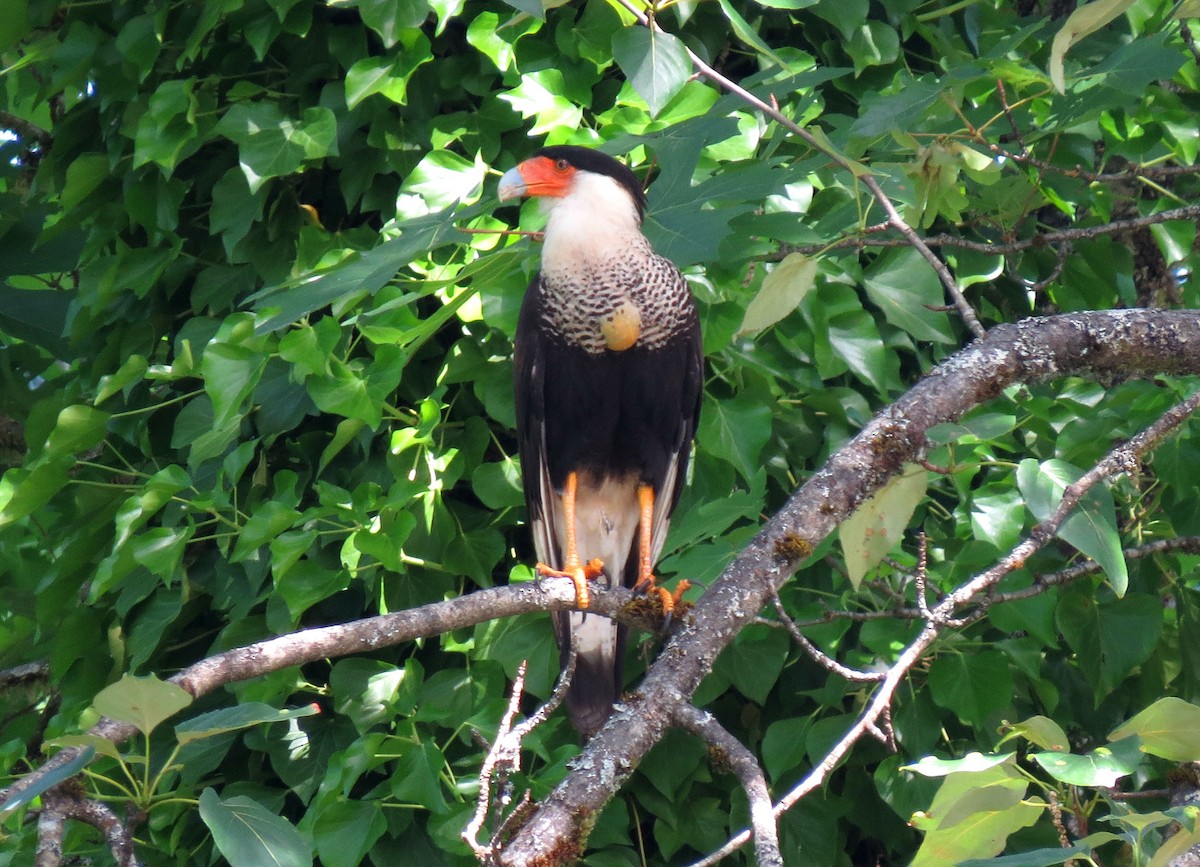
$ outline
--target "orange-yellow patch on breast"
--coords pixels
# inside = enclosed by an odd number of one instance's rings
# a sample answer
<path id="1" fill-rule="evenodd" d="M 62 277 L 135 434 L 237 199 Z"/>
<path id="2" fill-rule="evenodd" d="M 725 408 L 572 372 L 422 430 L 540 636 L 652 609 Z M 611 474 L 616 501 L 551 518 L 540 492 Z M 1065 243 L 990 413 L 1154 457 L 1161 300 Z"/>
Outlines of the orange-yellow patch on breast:
<path id="1" fill-rule="evenodd" d="M 640 336 L 641 324 L 640 309 L 630 301 L 626 300 L 610 314 L 601 319 L 600 330 L 604 338 L 607 348 L 614 351 L 625 351 L 634 345 Z"/>

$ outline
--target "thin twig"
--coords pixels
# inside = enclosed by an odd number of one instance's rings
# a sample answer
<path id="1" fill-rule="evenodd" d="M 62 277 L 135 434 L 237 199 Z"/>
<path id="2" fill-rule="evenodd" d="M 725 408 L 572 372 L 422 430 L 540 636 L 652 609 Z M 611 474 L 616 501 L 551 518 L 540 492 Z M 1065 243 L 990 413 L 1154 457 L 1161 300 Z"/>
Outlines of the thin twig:
<path id="1" fill-rule="evenodd" d="M 883 672 L 867 672 L 847 667 L 826 654 L 804 635 L 793 619 L 787 613 L 778 595 L 773 595 L 772 600 L 778 616 L 778 623 L 784 626 L 798 645 L 817 663 L 828 670 L 851 682 L 875 682 L 883 679 Z"/>
<path id="2" fill-rule="evenodd" d="M 1071 228 L 1036 235 L 1026 238 L 1003 241 L 975 241 L 945 234 L 929 236 L 923 239 L 924 243 L 933 248 L 959 248 L 990 255 L 1003 255 L 1081 240 L 1093 239 L 1140 229 L 1175 220 L 1195 220 L 1200 217 L 1200 203 L 1137 217 L 1112 221 L 1096 226 Z M 784 245 L 780 255 L 791 253 L 813 254 L 836 249 L 859 248 L 866 246 L 881 248 L 910 246 L 904 238 L 865 238 L 861 232 L 830 242 L 808 245 Z"/>
<path id="3" fill-rule="evenodd" d="M 747 795 L 755 843 L 755 862 L 760 867 L 782 867 L 783 861 L 779 845 L 776 818 L 773 811 L 771 797 L 763 771 L 753 753 L 724 728 L 710 713 L 685 704 L 675 708 L 675 720 L 677 724 L 700 737 L 709 745 L 710 753 L 717 753 L 739 779 Z"/>
<path id="4" fill-rule="evenodd" d="M 531 794 L 526 790 L 521 801 L 508 817 L 499 822 L 488 844 L 480 844 L 478 838 L 492 800 L 492 779 L 496 776 L 502 793 L 506 787 L 509 775 L 520 770 L 520 753 L 525 737 L 552 714 L 564 699 L 575 670 L 577 655 L 576 644 L 572 641 L 567 659 L 550 698 L 521 724 L 513 725 L 523 695 L 527 662 L 523 660 L 519 665 L 510 695 L 508 707 L 500 722 L 496 737 L 483 762 L 479 776 L 479 791 L 475 811 L 471 820 L 461 833 L 462 838 L 471 848 L 482 864 L 489 862 L 509 830 L 531 807 Z M 497 813 L 507 807 L 511 796 L 505 792 L 497 802 Z"/>
<path id="5" fill-rule="evenodd" d="M 934 270 L 968 327 L 977 338 L 983 338 L 987 334 L 948 268 L 903 218 L 874 177 L 847 158 L 823 144 L 816 137 L 782 113 L 777 106 L 771 105 L 728 78 L 709 65 L 691 49 L 686 49 L 692 63 L 704 76 L 774 120 L 816 150 L 827 156 L 862 182 L 877 200 L 887 216 L 887 223 L 902 234 L 911 246 L 918 250 Z M 641 25 L 658 32 L 663 32 L 655 20 L 636 7 L 630 0 L 619 0 L 622 6 L 635 16 Z"/>

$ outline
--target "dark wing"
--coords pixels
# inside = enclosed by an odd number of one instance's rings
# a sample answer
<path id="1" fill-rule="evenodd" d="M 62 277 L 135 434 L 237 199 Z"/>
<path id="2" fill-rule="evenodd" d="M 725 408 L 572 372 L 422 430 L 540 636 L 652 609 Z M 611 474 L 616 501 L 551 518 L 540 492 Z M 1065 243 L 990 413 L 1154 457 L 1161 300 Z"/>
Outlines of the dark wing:
<path id="1" fill-rule="evenodd" d="M 523 300 L 517 327 L 514 349 L 514 389 L 518 443 L 526 504 L 537 560 L 556 569 L 563 567 L 555 530 L 552 524 L 555 492 L 550 480 L 545 437 L 545 355 L 543 337 L 537 326 L 541 302 L 541 277 L 536 274 Z"/>

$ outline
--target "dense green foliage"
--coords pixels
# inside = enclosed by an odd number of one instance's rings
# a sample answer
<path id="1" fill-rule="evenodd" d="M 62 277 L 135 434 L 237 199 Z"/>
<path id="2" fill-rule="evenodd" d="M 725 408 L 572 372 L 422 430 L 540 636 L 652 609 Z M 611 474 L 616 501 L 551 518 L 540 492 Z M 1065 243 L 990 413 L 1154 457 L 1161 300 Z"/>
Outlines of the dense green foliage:
<path id="1" fill-rule="evenodd" d="M 40 763 L 43 739 L 83 732 L 97 718 L 96 694 L 126 673 L 165 676 L 216 652 L 305 626 L 348 621 L 532 577 L 515 456 L 509 358 L 517 310 L 537 253 L 529 241 L 460 229 L 505 229 L 520 215 L 494 202 L 494 177 L 544 142 L 601 145 L 652 177 L 647 233 L 689 275 L 701 306 L 709 370 L 695 464 L 659 574 L 711 581 L 773 508 L 876 411 L 970 338 L 930 269 L 897 235 L 867 234 L 861 247 L 823 245 L 854 235 L 885 217 L 852 173 L 703 79 L 692 80 L 683 44 L 862 164 L 921 232 L 1014 246 L 1008 253 L 939 246 L 986 326 L 1060 310 L 1199 305 L 1194 219 L 1105 233 L 1105 223 L 1177 208 L 1200 196 L 1191 172 L 1125 173 L 1130 166 L 1191 166 L 1200 145 L 1200 73 L 1167 3 L 1138 2 L 1064 53 L 1050 51 L 1062 23 L 1002 2 L 722 0 L 662 4 L 654 37 L 616 2 L 539 0 L 16 0 L 0 20 L 0 665 L 48 660 L 49 681 L 0 696 L 0 758 L 17 777 Z M 459 836 L 471 810 L 482 751 L 469 732 L 494 730 L 518 663 L 530 660 L 529 693 L 545 698 L 557 670 L 549 617 L 499 621 L 370 656 L 340 659 L 233 684 L 170 721 L 246 704 L 200 740 L 162 725 L 131 751 L 158 773 L 179 739 L 182 766 L 147 784 L 101 755 L 86 782 L 93 792 L 130 797 L 149 815 L 136 832 L 145 864 L 256 863 L 238 855 L 238 828 L 260 824 L 287 862 L 465 864 L 474 862 Z M 829 780 L 782 819 L 784 849 L 797 864 L 907 863 L 922 843 L 913 811 L 929 809 L 938 781 L 900 767 L 997 747 L 1003 723 L 1044 716 L 1059 728 L 1027 726 L 1019 748 L 1056 742 L 1082 754 L 1163 695 L 1200 702 L 1200 557 L 1168 552 L 1128 560 L 1117 549 L 1200 533 L 1200 437 L 1186 427 L 1142 473 L 1095 492 L 1071 534 L 1008 579 L 1004 590 L 1060 569 L 1082 550 L 1106 569 L 993 608 L 943 641 L 900 693 L 892 717 L 899 753 L 864 740 Z M 874 615 L 914 601 L 910 574 L 925 532 L 934 592 L 954 587 L 1004 554 L 1113 443 L 1136 433 L 1196 385 L 1071 380 L 1011 391 L 946 431 L 929 458 L 950 472 L 919 474 L 912 533 L 850 582 L 831 539 L 786 588 L 783 601 L 810 638 L 850 666 L 886 667 L 918 626 L 911 617 Z M 853 721 L 871 687 L 832 675 L 772 627 L 747 628 L 721 658 L 697 698 L 758 755 L 783 793 Z M 746 822 L 745 795 L 706 761 L 704 744 L 672 732 L 608 808 L 590 839 L 593 865 L 680 863 L 717 848 Z M 578 743 L 561 713 L 530 737 L 527 774 L 516 782 L 542 796 L 562 775 Z M 1014 851 L 1058 845 L 1049 810 L 1035 806 L 998 832 Z M 0 864 L 30 863 L 36 826 L 21 809 L 6 818 Z M 994 770 L 992 811 L 1008 809 L 1026 794 L 1019 772 Z M 1125 756 L 1139 787 L 1163 787 L 1167 760 Z M 67 849 L 109 863 L 102 837 L 74 824 Z M 1024 770 L 1070 805 L 1076 795 L 1063 777 L 1026 762 Z M 1091 800 L 1085 787 L 1077 810 L 1093 819 L 1127 808 Z M 1115 854 L 1138 823 L 1106 826 Z M 1052 87 L 1049 69 L 1063 62 L 1065 93 Z M 1069 241 L 1053 234 L 1069 226 L 1097 229 Z"/>

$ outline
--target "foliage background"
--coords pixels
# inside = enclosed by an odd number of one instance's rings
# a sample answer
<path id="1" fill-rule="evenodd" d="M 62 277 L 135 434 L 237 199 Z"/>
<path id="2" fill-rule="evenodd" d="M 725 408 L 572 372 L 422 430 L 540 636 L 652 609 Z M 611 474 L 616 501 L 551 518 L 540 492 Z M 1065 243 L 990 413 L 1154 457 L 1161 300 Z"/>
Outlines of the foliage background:
<path id="1" fill-rule="evenodd" d="M 883 216 L 850 172 L 691 73 L 680 43 L 648 35 L 618 3 L 463 0 L 213 0 L 203 3 L 16 0 L 0 22 L 0 118 L 15 137 L 0 142 L 0 406 L 2 421 L 0 662 L 48 662 L 44 680 L 4 693 L 0 753 L 12 776 L 38 765 L 42 740 L 80 731 L 95 719 L 94 696 L 124 673 L 167 675 L 213 652 L 304 627 L 410 607 L 531 576 L 512 430 L 510 351 L 518 305 L 537 258 L 531 243 L 488 232 L 517 225 L 516 210 L 495 208 L 494 177 L 545 142 L 600 145 L 653 175 L 647 234 L 688 273 L 701 306 L 709 374 L 693 474 L 659 573 L 709 581 L 799 482 L 914 379 L 971 338 L 916 251 L 865 231 Z M 1137 306 L 1197 306 L 1195 220 L 1177 219 L 1115 234 L 1105 224 L 1197 202 L 1195 161 L 1200 134 L 1197 60 L 1169 4 L 1141 0 L 1065 54 L 1066 93 L 1050 86 L 1051 42 L 1063 19 L 1014 4 L 834 0 L 664 2 L 655 20 L 721 71 L 827 137 L 832 149 L 869 166 L 912 225 L 931 235 L 1013 245 L 1009 253 L 939 245 L 986 326 L 1059 311 Z M 287 708 L 317 702 L 323 713 L 205 739 L 142 800 L 139 854 L 147 864 L 208 863 L 217 857 L 202 795 L 249 799 L 299 829 L 288 844 L 327 865 L 473 862 L 458 834 L 470 813 L 482 752 L 469 730 L 493 731 L 518 662 L 530 660 L 530 698 L 548 695 L 557 661 L 546 616 L 490 623 L 391 651 L 282 671 L 203 699 L 188 714 L 251 701 Z M 1100 574 L 1001 606 L 941 642 L 892 709 L 898 752 L 863 741 L 822 790 L 782 818 L 784 849 L 797 864 L 907 863 L 922 841 L 907 819 L 929 805 L 938 782 L 899 768 L 921 757 L 995 748 L 1002 722 L 1047 715 L 1084 751 L 1159 696 L 1200 700 L 1200 601 L 1196 556 L 1174 553 L 1130 559 L 1123 599 Z M 1152 421 L 1195 383 L 1066 381 L 1003 395 L 944 436 L 911 526 L 928 535 L 930 586 L 948 589 L 996 560 L 1034 523 L 1044 462 L 1070 476 Z M 781 630 L 758 624 L 738 636 L 696 698 L 759 754 L 773 785 L 785 791 L 850 723 L 870 690 L 818 668 Z M 591 865 L 683 863 L 716 848 L 747 821 L 737 781 L 710 768 L 701 742 L 676 731 L 654 751 L 593 831 Z M 784 603 L 818 645 L 853 666 L 886 666 L 917 628 L 911 617 L 878 615 L 912 602 L 915 531 L 855 589 L 831 540 L 786 589 Z M 1196 434 L 1188 429 L 1102 497 L 1099 538 L 1129 546 L 1200 533 Z M 532 736 L 526 783 L 543 796 L 579 747 L 561 716 Z M 0 863 L 29 863 L 36 830 L 20 811 L 5 822 Z M 1063 542 L 1010 579 L 1015 588 L 1079 555 Z M 1014 849 L 1057 845 L 1047 811 L 1009 842 Z M 98 833 L 72 825 L 69 852 L 108 858 Z M 120 801 L 116 763 L 103 759 L 88 785 Z M 1162 787 L 1166 763 L 1145 763 L 1136 784 Z M 163 727 L 150 739 L 153 768 L 173 740 Z M 1097 231 L 1055 244 L 1065 226 Z M 822 249 L 848 235 L 863 243 Z"/>

